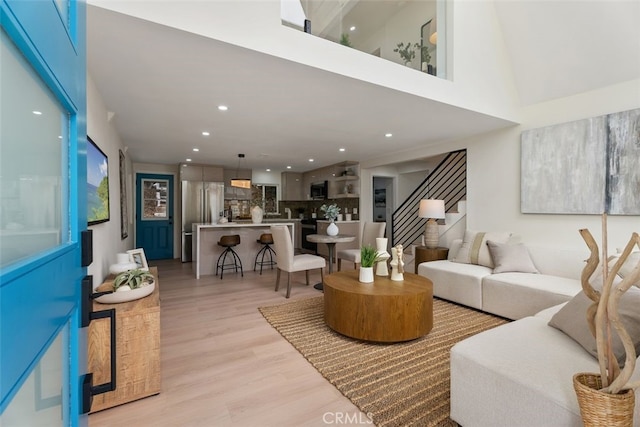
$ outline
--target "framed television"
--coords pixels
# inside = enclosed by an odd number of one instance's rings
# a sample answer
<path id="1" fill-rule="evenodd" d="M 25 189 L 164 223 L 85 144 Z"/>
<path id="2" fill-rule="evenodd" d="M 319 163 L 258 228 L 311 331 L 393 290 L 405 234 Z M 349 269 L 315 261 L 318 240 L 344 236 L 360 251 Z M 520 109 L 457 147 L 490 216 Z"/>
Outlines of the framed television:
<path id="1" fill-rule="evenodd" d="M 110 210 L 109 205 L 108 159 L 104 153 L 95 143 L 91 138 L 87 137 L 87 213 L 88 225 L 93 225 L 109 221 L 109 214 Z"/>

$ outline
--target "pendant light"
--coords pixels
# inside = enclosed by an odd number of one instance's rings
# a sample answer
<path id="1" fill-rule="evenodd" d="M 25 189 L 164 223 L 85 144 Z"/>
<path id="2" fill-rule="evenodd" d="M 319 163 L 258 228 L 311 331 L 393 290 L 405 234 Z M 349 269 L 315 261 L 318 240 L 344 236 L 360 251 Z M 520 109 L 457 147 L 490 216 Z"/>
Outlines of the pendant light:
<path id="1" fill-rule="evenodd" d="M 234 187 L 239 188 L 250 189 L 251 187 L 251 179 L 243 178 L 239 178 L 240 162 L 245 158 L 245 154 L 238 154 L 238 166 L 236 172 L 236 178 L 231 179 L 231 186 Z"/>

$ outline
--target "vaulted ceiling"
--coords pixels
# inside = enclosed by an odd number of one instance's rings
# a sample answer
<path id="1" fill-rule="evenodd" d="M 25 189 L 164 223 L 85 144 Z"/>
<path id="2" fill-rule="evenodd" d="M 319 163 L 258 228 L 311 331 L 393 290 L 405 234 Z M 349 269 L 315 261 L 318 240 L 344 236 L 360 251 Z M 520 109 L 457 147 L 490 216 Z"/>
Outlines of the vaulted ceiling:
<path id="1" fill-rule="evenodd" d="M 237 153 L 247 153 L 246 167 L 282 171 L 287 164 L 300 172 L 346 160 L 365 160 L 372 156 L 471 135 L 510 125 L 508 121 L 458 108 L 278 58 L 96 7 L 88 6 L 88 69 L 109 110 L 114 113 L 113 123 L 134 161 L 169 164 L 183 162 L 188 156 L 198 162 L 237 167 Z M 521 101 L 527 104 L 563 97 L 640 77 L 640 2 L 636 1 L 497 1 L 495 5 Z M 212 99 L 230 106 L 228 111 L 211 111 Z M 385 139 L 384 133 L 400 130 L 392 139 Z M 203 137 L 202 131 L 211 131 L 210 137 Z"/>

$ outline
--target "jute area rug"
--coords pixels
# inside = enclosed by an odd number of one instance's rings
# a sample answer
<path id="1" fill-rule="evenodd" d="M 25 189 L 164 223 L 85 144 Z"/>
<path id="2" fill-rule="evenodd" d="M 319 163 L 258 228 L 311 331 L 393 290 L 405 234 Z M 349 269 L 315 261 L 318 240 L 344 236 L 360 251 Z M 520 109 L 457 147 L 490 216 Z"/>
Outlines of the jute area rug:
<path id="1" fill-rule="evenodd" d="M 428 335 L 410 342 L 393 344 L 377 344 L 355 340 L 336 333 L 325 325 L 323 317 L 323 296 L 278 305 L 258 308 L 266 320 L 308 360 L 322 375 L 363 412 L 368 415 L 376 426 L 457 426 L 450 418 L 449 351 L 454 344 L 468 337 L 508 322 L 507 320 L 456 305 L 434 298 L 434 327 Z"/>

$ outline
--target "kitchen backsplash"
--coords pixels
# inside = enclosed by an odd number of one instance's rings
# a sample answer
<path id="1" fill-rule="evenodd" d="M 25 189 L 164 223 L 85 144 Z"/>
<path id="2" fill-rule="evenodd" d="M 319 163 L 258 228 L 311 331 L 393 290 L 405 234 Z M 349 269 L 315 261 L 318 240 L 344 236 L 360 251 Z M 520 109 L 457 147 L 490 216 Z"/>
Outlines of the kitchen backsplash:
<path id="1" fill-rule="evenodd" d="M 319 208 L 324 204 L 337 204 L 340 209 L 340 213 L 345 214 L 345 209 L 348 209 L 348 213 L 353 214 L 353 208 L 359 209 L 359 198 L 341 198 L 339 199 L 318 200 L 298 201 L 280 201 L 279 204 L 280 218 L 287 218 L 285 208 L 289 208 L 291 211 L 291 218 L 300 218 L 300 214 L 304 218 L 312 218 L 312 214 L 316 213 L 317 219 L 324 219 L 323 213 Z M 358 215 L 353 215 L 353 219 L 359 219 Z"/>

